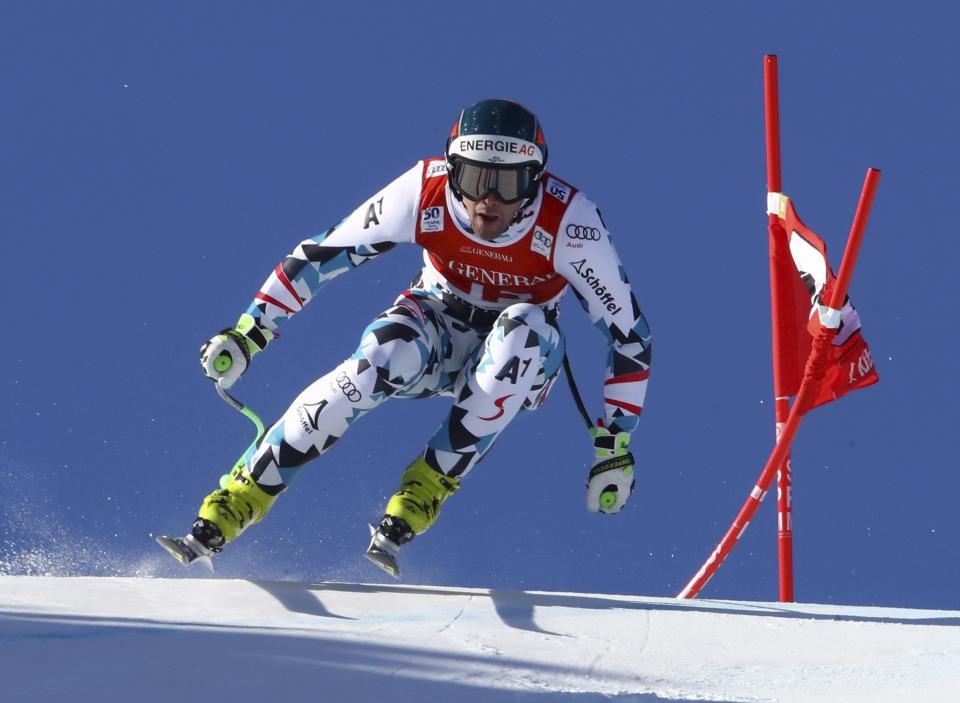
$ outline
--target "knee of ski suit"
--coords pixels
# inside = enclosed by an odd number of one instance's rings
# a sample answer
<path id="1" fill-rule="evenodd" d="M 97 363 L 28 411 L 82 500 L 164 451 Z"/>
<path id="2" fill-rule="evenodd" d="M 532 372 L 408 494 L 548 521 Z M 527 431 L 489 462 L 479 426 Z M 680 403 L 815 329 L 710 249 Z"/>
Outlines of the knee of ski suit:
<path id="1" fill-rule="evenodd" d="M 527 395 L 522 410 L 538 407 L 542 400 L 543 391 L 556 375 L 562 363 L 565 347 L 563 336 L 556 322 L 556 312 L 548 312 L 536 305 L 527 303 L 518 303 L 507 307 L 498 318 L 486 341 L 484 355 L 502 361 L 492 379 L 502 381 L 507 380 L 517 384 Z"/>
<path id="2" fill-rule="evenodd" d="M 457 399 L 448 417 L 429 441 L 425 455 L 428 465 L 445 475 L 460 478 L 466 475 L 489 451 L 498 436 L 519 413 L 537 408 L 542 402 L 562 362 L 564 347 L 563 338 L 552 314 L 546 313 L 536 305 L 522 303 L 509 306 L 500 315 L 477 352 L 475 364 L 463 377 L 458 387 Z"/>
<path id="3" fill-rule="evenodd" d="M 416 301 L 403 300 L 402 304 L 397 304 L 384 312 L 366 328 L 353 358 L 365 361 L 375 370 L 379 380 L 377 391 L 387 396 L 412 389 L 419 384 L 430 367 L 432 361 L 449 343 L 435 319 L 433 311 L 425 306 L 416 305 L 416 315 L 410 312 Z"/>

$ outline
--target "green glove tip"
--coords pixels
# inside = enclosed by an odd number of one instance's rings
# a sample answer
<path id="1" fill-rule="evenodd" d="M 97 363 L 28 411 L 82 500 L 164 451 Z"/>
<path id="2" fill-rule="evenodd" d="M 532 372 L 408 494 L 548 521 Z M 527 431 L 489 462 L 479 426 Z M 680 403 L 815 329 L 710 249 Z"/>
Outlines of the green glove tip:
<path id="1" fill-rule="evenodd" d="M 232 357 L 226 353 L 221 353 L 214 361 L 214 367 L 217 372 L 222 373 L 229 371 L 233 363 Z"/>

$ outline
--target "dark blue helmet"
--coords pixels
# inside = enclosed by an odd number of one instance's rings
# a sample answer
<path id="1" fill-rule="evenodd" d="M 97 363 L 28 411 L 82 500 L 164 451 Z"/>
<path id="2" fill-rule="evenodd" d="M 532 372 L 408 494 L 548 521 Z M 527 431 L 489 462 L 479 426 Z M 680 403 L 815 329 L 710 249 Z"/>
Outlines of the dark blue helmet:
<path id="1" fill-rule="evenodd" d="M 446 158 L 450 186 L 456 195 L 477 201 L 493 191 L 505 202 L 514 202 L 534 196 L 543 174 L 547 158 L 547 146 L 538 120 L 534 114 L 516 102 L 500 99 L 487 99 L 479 102 L 463 110 L 453 127 L 447 141 Z"/>

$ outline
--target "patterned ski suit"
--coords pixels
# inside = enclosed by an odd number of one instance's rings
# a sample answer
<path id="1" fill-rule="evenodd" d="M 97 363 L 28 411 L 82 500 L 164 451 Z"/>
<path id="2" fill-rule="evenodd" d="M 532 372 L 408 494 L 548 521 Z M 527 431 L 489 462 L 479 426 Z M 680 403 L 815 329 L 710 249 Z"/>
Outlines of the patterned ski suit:
<path id="1" fill-rule="evenodd" d="M 443 158 L 421 161 L 359 207 L 340 224 L 299 244 L 266 280 L 247 312 L 271 332 L 307 304 L 327 281 L 378 256 L 402 242 L 414 242 L 423 248 L 424 267 L 409 289 L 367 327 L 354 354 L 304 390 L 248 456 L 246 465 L 257 484 L 273 496 L 289 485 L 306 462 L 324 453 L 361 417 L 391 397 L 410 399 L 449 394 L 455 401 L 448 417 L 425 446 L 426 463 L 447 475 L 461 478 L 487 453 L 498 435 L 518 413 L 539 407 L 557 376 L 564 354 L 564 340 L 557 323 L 557 307 L 568 284 L 609 346 L 605 386 L 605 423 L 613 431 L 633 431 L 641 411 L 650 364 L 651 336 L 596 206 L 572 186 L 546 173 L 536 199 L 521 211 L 509 230 L 490 243 L 472 233 L 465 207 L 450 192 Z"/>

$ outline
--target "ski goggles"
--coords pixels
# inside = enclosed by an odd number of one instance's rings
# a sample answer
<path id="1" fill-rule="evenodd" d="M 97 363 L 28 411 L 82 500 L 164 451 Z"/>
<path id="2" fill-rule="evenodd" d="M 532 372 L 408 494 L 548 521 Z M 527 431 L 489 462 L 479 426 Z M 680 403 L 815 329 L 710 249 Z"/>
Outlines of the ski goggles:
<path id="1" fill-rule="evenodd" d="M 531 196 L 537 184 L 538 166 L 529 164 L 521 166 L 497 166 L 481 165 L 456 158 L 451 178 L 453 187 L 463 196 L 472 201 L 479 201 L 492 192 L 505 204 L 511 204 Z"/>

